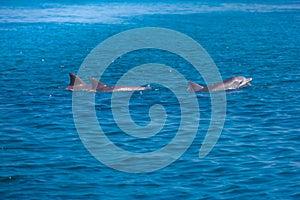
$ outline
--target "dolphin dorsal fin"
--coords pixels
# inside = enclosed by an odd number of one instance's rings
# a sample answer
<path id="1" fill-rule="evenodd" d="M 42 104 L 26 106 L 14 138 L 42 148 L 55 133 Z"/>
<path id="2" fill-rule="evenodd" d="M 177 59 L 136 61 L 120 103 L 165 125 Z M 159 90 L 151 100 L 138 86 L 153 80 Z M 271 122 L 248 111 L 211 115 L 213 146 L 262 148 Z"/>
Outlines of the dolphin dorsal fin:
<path id="1" fill-rule="evenodd" d="M 204 87 L 198 84 L 193 82 L 190 82 L 188 83 L 190 91 L 200 91 L 204 89 Z"/>
<path id="2" fill-rule="evenodd" d="M 69 86 L 82 85 L 88 85 L 86 83 L 77 76 L 74 74 L 70 72 L 69 74 L 70 76 L 70 82 Z"/>
<path id="3" fill-rule="evenodd" d="M 103 87 L 107 87 L 107 85 L 102 82 L 95 79 L 91 77 L 89 79 L 92 84 L 92 89 L 103 88 Z"/>

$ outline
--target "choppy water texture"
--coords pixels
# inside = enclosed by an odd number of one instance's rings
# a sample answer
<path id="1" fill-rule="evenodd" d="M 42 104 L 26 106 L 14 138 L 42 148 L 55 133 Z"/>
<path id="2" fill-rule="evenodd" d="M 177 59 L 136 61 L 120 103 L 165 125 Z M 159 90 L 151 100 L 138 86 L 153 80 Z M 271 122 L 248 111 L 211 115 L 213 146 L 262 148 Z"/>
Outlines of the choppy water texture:
<path id="1" fill-rule="evenodd" d="M 104 2 L 95 4 L 92 0 L 84 4 L 65 1 L 55 4 L 44 1 L 20 2 L 1 2 L 0 11 L 0 72 L 1 76 L 0 111 L 0 159 L 0 199 L 7 199 L 176 199 L 300 199 L 300 143 L 299 126 L 300 116 L 299 19 L 299 2 L 295 1 L 248 3 L 244 1 L 236 1 L 230 4 L 216 1 L 203 3 L 162 1 L 156 3 L 116 2 L 112 3 Z M 151 173 L 141 174 L 130 174 L 111 169 L 94 158 L 83 145 L 75 128 L 72 112 L 72 93 L 64 90 L 69 81 L 68 72 L 76 73 L 84 59 L 94 47 L 107 38 L 122 31 L 145 26 L 169 28 L 186 34 L 202 45 L 214 60 L 219 69 L 223 79 L 236 75 L 242 75 L 253 78 L 252 86 L 236 91 L 227 92 L 227 108 L 225 125 L 219 140 L 208 156 L 200 159 L 198 153 L 210 120 L 210 97 L 208 93 L 197 94 L 200 110 L 200 120 L 197 135 L 191 146 L 177 161 L 162 169 Z M 139 125 L 146 125 L 150 122 L 149 111 L 150 106 L 159 103 L 165 107 L 168 116 L 164 129 L 154 137 L 148 139 L 135 139 L 123 133 L 111 118 L 110 105 L 110 93 L 97 93 L 95 102 L 90 102 L 95 108 L 99 120 L 111 141 L 127 151 L 138 152 L 147 152 L 157 150 L 170 142 L 177 132 L 180 113 L 177 101 L 173 93 L 160 85 L 154 85 L 156 89 L 141 93 L 134 93 L 130 103 L 131 118 Z M 155 62 L 166 64 L 184 73 L 186 79 L 204 84 L 202 77 L 190 70 L 190 64 L 172 54 L 166 52 L 151 50 L 144 50 L 128 54 L 112 63 L 111 68 L 101 80 L 114 85 L 125 69 L 144 63 Z"/>

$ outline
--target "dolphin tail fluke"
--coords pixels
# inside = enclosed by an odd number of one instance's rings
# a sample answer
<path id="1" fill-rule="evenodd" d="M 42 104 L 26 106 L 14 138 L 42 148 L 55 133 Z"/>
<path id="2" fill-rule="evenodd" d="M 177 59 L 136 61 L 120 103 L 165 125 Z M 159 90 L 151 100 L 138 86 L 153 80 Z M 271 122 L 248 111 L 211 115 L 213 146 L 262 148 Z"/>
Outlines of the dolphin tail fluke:
<path id="1" fill-rule="evenodd" d="M 189 87 L 189 91 L 196 91 L 194 92 L 200 91 L 204 89 L 204 87 L 198 84 L 193 82 L 190 82 L 188 83 Z"/>

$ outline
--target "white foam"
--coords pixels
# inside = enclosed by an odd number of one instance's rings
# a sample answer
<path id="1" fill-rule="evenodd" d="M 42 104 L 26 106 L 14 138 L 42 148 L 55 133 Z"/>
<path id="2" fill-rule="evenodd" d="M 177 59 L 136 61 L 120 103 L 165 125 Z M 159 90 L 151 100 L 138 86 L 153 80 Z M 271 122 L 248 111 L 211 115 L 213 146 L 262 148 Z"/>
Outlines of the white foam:
<path id="1" fill-rule="evenodd" d="M 222 12 L 232 11 L 247 12 L 281 12 L 300 11 L 300 5 L 296 4 L 280 5 L 258 4 L 240 4 L 234 3 L 215 5 L 214 6 L 197 3 L 140 3 L 136 4 L 132 3 L 105 3 L 107 4 L 87 5 L 72 5 L 48 4 L 42 8 L 22 7 L 0 7 L 0 23 L 25 22 L 55 22 L 62 23 L 66 22 L 75 23 L 95 23 L 114 24 L 123 23 L 133 17 L 142 15 L 163 14 L 188 14 L 199 13 Z"/>

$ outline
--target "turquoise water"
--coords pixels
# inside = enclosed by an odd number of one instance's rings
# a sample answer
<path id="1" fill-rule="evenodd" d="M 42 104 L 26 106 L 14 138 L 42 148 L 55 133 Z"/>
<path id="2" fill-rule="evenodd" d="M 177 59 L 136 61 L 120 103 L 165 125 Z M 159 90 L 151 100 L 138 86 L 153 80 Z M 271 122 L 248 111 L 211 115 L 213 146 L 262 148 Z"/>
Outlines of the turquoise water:
<path id="1" fill-rule="evenodd" d="M 300 109 L 299 26 L 299 1 L 281 1 L 275 4 L 270 1 L 251 3 L 240 1 L 225 3 L 219 1 L 200 3 L 176 1 L 172 3 L 168 1 L 136 3 L 131 1 L 126 3 L 118 1 L 112 3 L 104 2 L 96 4 L 92 1 L 82 4 L 69 1 L 50 3 L 46 1 L 16 2 L 1 2 L 0 11 L 0 70 L 2 91 L 0 95 L 0 152 L 1 157 L 0 174 L 0 199 L 195 199 L 300 199 L 300 138 L 299 131 Z M 226 121 L 221 135 L 216 145 L 205 158 L 199 158 L 198 154 L 210 120 L 210 97 L 208 93 L 197 94 L 200 110 L 199 130 L 192 144 L 180 158 L 169 166 L 154 172 L 142 174 L 133 174 L 122 172 L 108 167 L 93 157 L 82 143 L 74 124 L 72 108 L 72 93 L 63 89 L 69 84 L 69 72 L 77 73 L 81 64 L 93 48 L 109 37 L 129 29 L 149 26 L 167 28 L 184 33 L 202 45 L 216 63 L 223 79 L 236 75 L 241 75 L 253 78 L 252 86 L 226 93 L 227 102 Z M 96 94 L 95 107 L 98 119 L 103 125 L 108 137 L 124 150 L 135 152 L 148 152 L 161 148 L 173 139 L 177 131 L 180 112 L 177 101 L 172 92 L 161 86 L 153 84 L 154 90 L 133 94 L 130 111 L 133 119 L 137 124 L 146 125 L 149 121 L 149 106 L 159 103 L 164 106 L 169 116 L 162 132 L 150 139 L 133 139 L 121 131 L 111 119 L 110 104 L 110 94 L 104 93 Z M 123 57 L 112 63 L 112 70 L 106 73 L 102 80 L 111 85 L 115 84 L 122 71 L 128 67 L 156 61 L 170 66 L 184 73 L 186 79 L 203 84 L 203 78 L 190 69 L 190 65 L 174 55 L 159 51 L 151 50 L 134 52 Z"/>

